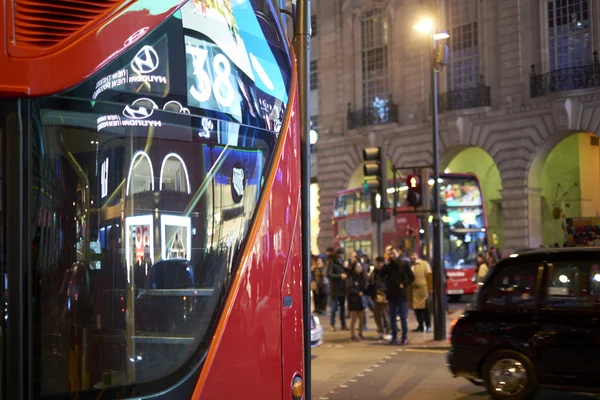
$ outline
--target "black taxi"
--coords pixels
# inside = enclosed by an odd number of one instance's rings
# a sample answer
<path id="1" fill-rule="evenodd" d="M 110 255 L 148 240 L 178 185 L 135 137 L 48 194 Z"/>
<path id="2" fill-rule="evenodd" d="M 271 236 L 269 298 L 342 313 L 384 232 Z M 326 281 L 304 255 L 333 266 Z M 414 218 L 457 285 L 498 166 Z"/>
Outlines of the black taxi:
<path id="1" fill-rule="evenodd" d="M 600 248 L 569 248 L 531 250 L 513 254 L 496 265 L 480 288 L 471 308 L 453 323 L 450 340 L 452 345 L 447 354 L 448 367 L 455 377 L 463 377 L 486 386 L 493 399 L 530 399 L 538 389 L 600 392 Z"/>

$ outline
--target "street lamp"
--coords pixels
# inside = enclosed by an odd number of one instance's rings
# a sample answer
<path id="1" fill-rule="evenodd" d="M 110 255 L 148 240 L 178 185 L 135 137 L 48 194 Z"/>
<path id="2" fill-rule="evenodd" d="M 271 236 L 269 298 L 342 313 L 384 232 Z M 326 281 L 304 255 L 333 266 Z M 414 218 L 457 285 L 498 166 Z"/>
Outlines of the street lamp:
<path id="1" fill-rule="evenodd" d="M 438 120 L 438 74 L 441 69 L 444 51 L 436 52 L 436 43 L 443 50 L 445 43 L 441 42 L 449 38 L 448 32 L 436 32 L 433 21 L 429 19 L 423 19 L 413 26 L 415 30 L 430 35 L 429 46 L 432 92 L 432 123 L 433 145 L 433 211 L 432 215 L 433 233 L 433 250 L 432 254 L 434 293 L 434 340 L 446 340 L 445 295 L 446 295 L 444 287 L 445 273 L 443 258 L 443 222 L 441 217 L 439 183 L 439 143 Z"/>

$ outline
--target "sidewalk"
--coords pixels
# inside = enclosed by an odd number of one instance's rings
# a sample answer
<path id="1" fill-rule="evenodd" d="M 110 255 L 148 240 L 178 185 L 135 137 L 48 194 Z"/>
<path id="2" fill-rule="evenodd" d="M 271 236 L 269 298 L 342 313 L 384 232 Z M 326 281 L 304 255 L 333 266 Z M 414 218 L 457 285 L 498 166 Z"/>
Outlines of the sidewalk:
<path id="1" fill-rule="evenodd" d="M 341 331 L 339 324 L 339 316 L 336 316 L 336 324 L 337 332 L 330 332 L 329 314 L 319 316 L 324 331 L 323 338 L 324 345 L 331 344 L 349 344 L 359 346 L 371 346 L 375 345 L 380 346 L 385 346 L 389 340 L 377 340 L 377 334 L 375 322 L 370 311 L 367 311 L 367 330 L 363 332 L 364 340 L 360 342 L 354 342 L 350 341 L 350 335 L 349 331 Z M 409 344 L 401 348 L 412 349 L 446 350 L 451 347 L 447 340 L 439 341 L 434 340 L 433 329 L 431 333 L 412 332 L 412 329 L 416 328 L 416 321 L 413 310 L 409 310 L 408 322 L 409 332 L 408 334 Z M 456 312 L 446 315 L 446 323 L 447 337 L 449 337 L 451 325 L 452 321 L 460 316 L 465 310 L 457 310 Z M 351 322 L 347 318 L 347 326 Z M 398 326 L 400 329 L 400 323 L 398 320 Z"/>

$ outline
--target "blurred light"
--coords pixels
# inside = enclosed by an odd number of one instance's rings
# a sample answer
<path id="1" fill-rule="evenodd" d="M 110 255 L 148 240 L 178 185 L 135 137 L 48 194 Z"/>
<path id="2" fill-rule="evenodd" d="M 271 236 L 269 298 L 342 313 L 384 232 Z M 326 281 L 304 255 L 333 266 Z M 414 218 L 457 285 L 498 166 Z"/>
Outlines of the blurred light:
<path id="1" fill-rule="evenodd" d="M 452 172 L 451 171 L 450 169 L 446 169 L 445 168 L 444 173 L 448 174 Z"/>
<path id="2" fill-rule="evenodd" d="M 485 232 L 487 230 L 485 228 L 481 228 L 481 232 Z"/>
<path id="3" fill-rule="evenodd" d="M 449 38 L 449 34 L 445 32 L 440 32 L 442 33 L 438 33 L 434 34 L 434 40 L 440 40 L 447 39 Z"/>
<path id="4" fill-rule="evenodd" d="M 310 143 L 311 145 L 315 145 L 317 143 L 318 139 L 318 132 L 315 130 L 311 129 L 310 132 L 310 139 L 309 137 Z"/>
<path id="5" fill-rule="evenodd" d="M 420 21 L 420 22 L 413 26 L 414 29 L 420 32 L 424 33 L 428 33 L 433 31 L 433 24 L 432 20 L 428 19 L 424 19 Z"/>
<path id="6" fill-rule="evenodd" d="M 594 279 L 595 281 L 600 282 L 600 274 L 596 274 L 594 277 Z"/>
<path id="7" fill-rule="evenodd" d="M 508 257 L 513 258 L 517 258 L 518 256 L 518 254 L 512 254 Z"/>
<path id="8" fill-rule="evenodd" d="M 424 229 L 420 229 L 419 232 L 419 233 L 424 234 L 425 233 Z"/>
<path id="9" fill-rule="evenodd" d="M 560 275 L 559 277 L 559 281 L 562 283 L 568 283 L 569 281 L 568 277 L 565 275 Z"/>

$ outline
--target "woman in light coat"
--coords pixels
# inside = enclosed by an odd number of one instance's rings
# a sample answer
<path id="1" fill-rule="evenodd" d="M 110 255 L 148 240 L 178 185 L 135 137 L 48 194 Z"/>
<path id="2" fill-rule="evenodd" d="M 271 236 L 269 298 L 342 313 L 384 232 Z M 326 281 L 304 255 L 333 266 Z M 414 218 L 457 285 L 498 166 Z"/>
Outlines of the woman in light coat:
<path id="1" fill-rule="evenodd" d="M 428 277 L 432 272 L 430 265 L 428 262 L 419 258 L 415 250 L 411 250 L 409 254 L 412 264 L 412 269 L 415 279 L 411 286 L 411 292 L 408 307 L 414 309 L 416 318 L 418 322 L 418 327 L 413 332 L 431 332 L 431 319 L 429 311 L 427 307 L 427 301 L 429 296 Z"/>

